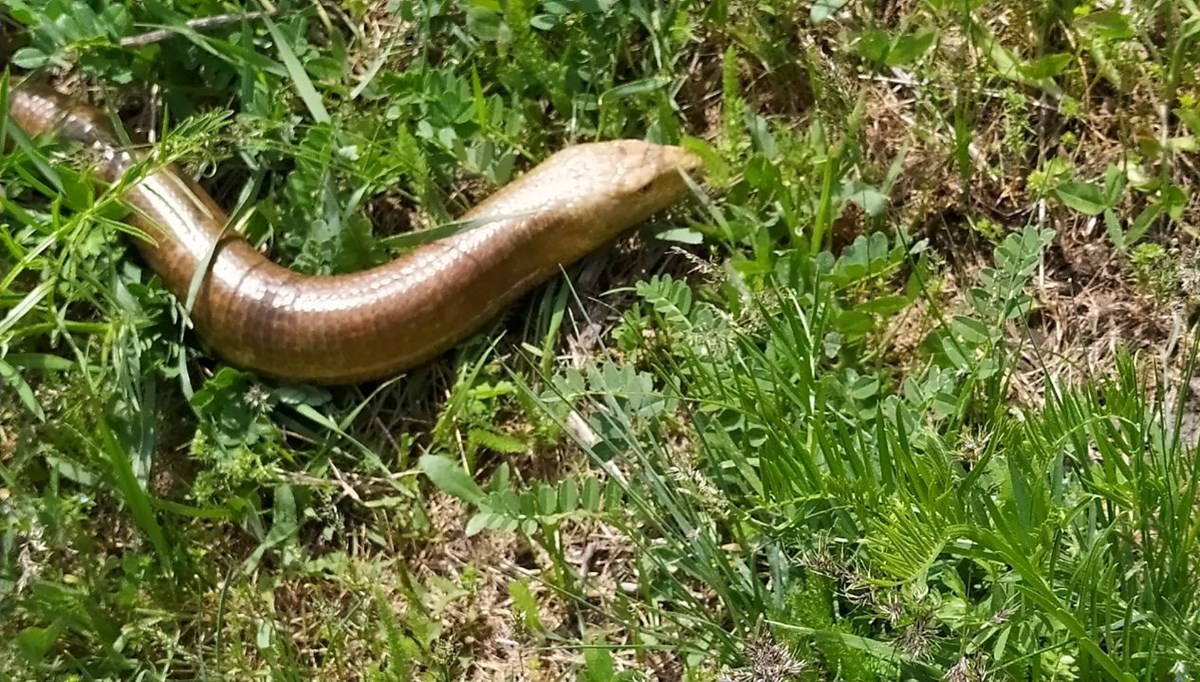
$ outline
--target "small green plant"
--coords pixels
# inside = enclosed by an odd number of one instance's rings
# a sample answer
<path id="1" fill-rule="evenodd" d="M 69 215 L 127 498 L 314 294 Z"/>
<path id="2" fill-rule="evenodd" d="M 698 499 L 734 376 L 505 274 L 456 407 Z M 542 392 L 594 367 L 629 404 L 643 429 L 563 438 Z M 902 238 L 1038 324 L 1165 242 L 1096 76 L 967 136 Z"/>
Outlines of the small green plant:
<path id="1" fill-rule="evenodd" d="M 53 66 L 61 67 L 70 64 L 67 55 L 84 51 L 89 55 L 82 65 L 93 75 L 110 79 L 117 83 L 126 84 L 132 81 L 135 73 L 129 67 L 128 53 L 119 46 L 120 39 L 130 33 L 132 19 L 128 8 L 121 4 L 108 2 L 90 3 L 83 0 L 50 0 L 45 3 L 30 3 L 23 0 L 6 0 L 5 4 L 16 20 L 30 27 L 31 45 L 19 49 L 12 57 L 12 63 L 19 68 L 33 70 Z"/>
<path id="2" fill-rule="evenodd" d="M 1169 300 L 1175 293 L 1179 279 L 1175 260 L 1158 243 L 1143 243 L 1135 246 L 1129 252 L 1130 264 L 1139 283 L 1146 288 L 1160 301 Z"/>

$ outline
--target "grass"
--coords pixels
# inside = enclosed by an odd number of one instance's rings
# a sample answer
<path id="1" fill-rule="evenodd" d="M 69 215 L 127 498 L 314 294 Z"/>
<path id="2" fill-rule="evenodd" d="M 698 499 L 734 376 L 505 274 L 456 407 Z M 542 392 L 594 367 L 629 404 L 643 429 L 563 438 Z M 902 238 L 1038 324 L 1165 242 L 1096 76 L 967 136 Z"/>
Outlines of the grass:
<path id="1" fill-rule="evenodd" d="M 625 679 L 1191 680 L 1200 665 L 1196 412 L 1189 392 L 1198 346 L 1193 324 L 1200 8 L 1189 0 L 1114 5 L 1026 0 L 1010 3 L 685 2 L 289 2 L 2 0 L 6 63 L 102 103 L 192 172 L 275 260 L 306 273 L 350 272 L 395 256 L 564 143 L 626 136 L 686 144 L 705 157 L 707 183 L 685 205 L 546 286 L 453 353 L 386 383 L 330 389 L 271 382 L 215 361 L 183 326 L 179 307 L 137 257 L 114 195 L 89 188 L 84 154 L 40 140 L 9 145 L 0 158 L 0 511 L 0 671 L 5 679 Z"/>

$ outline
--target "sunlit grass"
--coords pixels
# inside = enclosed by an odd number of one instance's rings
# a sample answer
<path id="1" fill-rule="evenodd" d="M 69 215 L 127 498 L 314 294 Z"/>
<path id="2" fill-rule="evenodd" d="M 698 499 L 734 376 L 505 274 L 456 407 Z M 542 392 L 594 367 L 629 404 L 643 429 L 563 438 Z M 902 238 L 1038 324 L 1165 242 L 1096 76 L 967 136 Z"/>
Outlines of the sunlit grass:
<path id="1" fill-rule="evenodd" d="M 89 188 L 85 153 L 23 140 L 0 156 L 0 638 L 4 679 L 720 679 L 1189 679 L 1197 667 L 1197 458 L 1187 396 L 1196 343 L 1185 313 L 1194 294 L 1193 234 L 1200 11 L 1190 0 L 1151 2 L 1119 10 L 1041 2 L 864 6 L 841 2 L 509 2 L 279 3 L 269 15 L 190 26 L 186 21 L 265 7 L 207 0 L 136 5 L 109 0 L 7 1 L 12 78 L 31 70 L 96 97 L 204 183 L 251 241 L 288 266 L 310 273 L 357 270 L 409 248 L 564 143 L 629 136 L 687 145 L 705 158 L 706 182 L 685 205 L 555 280 L 444 359 L 380 385 L 324 389 L 267 381 L 216 361 L 184 325 L 181 309 L 137 257 L 114 195 Z"/>

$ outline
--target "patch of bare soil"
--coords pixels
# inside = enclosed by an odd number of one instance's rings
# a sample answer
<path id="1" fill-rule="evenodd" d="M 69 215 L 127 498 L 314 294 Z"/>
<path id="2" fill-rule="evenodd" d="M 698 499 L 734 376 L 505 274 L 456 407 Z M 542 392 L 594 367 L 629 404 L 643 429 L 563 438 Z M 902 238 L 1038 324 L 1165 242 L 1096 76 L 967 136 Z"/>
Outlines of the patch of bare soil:
<path id="1" fill-rule="evenodd" d="M 945 106 L 951 84 L 924 83 L 898 68 L 889 76 L 862 77 L 867 110 L 865 132 L 868 157 L 877 168 L 887 168 L 905 148 L 904 167 L 891 196 L 899 222 L 926 239 L 947 262 L 930 300 L 920 302 L 896 319 L 885 335 L 893 362 L 912 369 L 920 339 L 946 316 L 968 311 L 963 295 L 968 287 L 978 286 L 978 270 L 993 266 L 992 249 L 1004 235 L 1031 225 L 1056 230 L 1056 240 L 1046 252 L 1031 287 L 1036 309 L 1027 322 L 1007 330 L 1010 345 L 1021 348 L 1021 363 L 1013 388 L 1013 398 L 1024 404 L 1039 404 L 1049 383 L 1066 383 L 1115 373 L 1118 350 L 1133 351 L 1143 372 L 1176 377 L 1186 354 L 1187 321 L 1184 314 L 1188 295 L 1178 281 L 1171 284 L 1179 293 L 1165 299 L 1139 278 L 1127 252 L 1116 250 L 1101 219 L 1081 216 L 1039 196 L 1030 179 L 1053 157 L 1064 159 L 1080 178 L 1102 175 L 1107 165 L 1121 162 L 1131 136 L 1158 138 L 1160 121 L 1143 107 L 1123 107 L 1100 92 L 1079 117 L 1063 115 L 1055 101 L 1020 99 L 979 86 L 965 156 L 971 162 L 967 173 L 954 153 L 955 142 Z M 1186 185 L 1187 161 L 1179 161 L 1178 181 Z M 1136 216 L 1140 205 L 1121 206 L 1122 216 Z M 1172 236 L 1151 234 L 1146 238 L 1170 242 Z"/>
<path id="2" fill-rule="evenodd" d="M 616 595 L 636 589 L 630 543 L 613 528 L 593 523 L 564 526 L 559 538 L 572 573 L 585 585 L 585 603 L 577 603 L 556 591 L 553 561 L 540 546 L 514 534 L 485 532 L 469 538 L 463 532 L 469 515 L 458 499 L 435 493 L 430 504 L 430 518 L 435 530 L 429 539 L 410 560 L 414 578 L 424 584 L 471 584 L 469 594 L 439 616 L 441 625 L 470 656 L 471 662 L 462 679 L 484 681 L 519 681 L 534 682 L 565 679 L 569 672 L 583 661 L 582 651 L 554 645 L 554 640 L 528 629 L 524 606 L 515 602 L 510 588 L 517 581 L 527 586 L 537 606 L 536 620 L 553 635 L 576 640 L 584 629 L 591 635 L 604 627 L 619 643 L 624 637 L 599 615 L 612 610 Z M 629 656 L 617 665 L 643 670 L 654 661 L 636 662 Z"/>

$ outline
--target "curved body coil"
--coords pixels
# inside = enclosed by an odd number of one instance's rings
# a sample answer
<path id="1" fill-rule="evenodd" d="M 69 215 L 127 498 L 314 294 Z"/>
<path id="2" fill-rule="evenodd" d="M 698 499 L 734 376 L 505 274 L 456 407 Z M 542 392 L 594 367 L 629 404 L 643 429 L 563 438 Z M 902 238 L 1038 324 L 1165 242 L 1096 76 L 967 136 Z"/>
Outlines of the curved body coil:
<path id="1" fill-rule="evenodd" d="M 682 198 L 687 187 L 682 173 L 698 169 L 699 159 L 681 149 L 631 139 L 569 146 L 486 199 L 461 217 L 481 224 L 417 248 L 388 263 L 359 272 L 329 276 L 306 276 L 275 264 L 237 234 L 227 230 L 227 214 L 198 186 L 173 166 L 149 172 L 121 194 L 132 210 L 129 222 L 151 237 L 137 242 L 143 257 L 175 296 L 185 301 L 198 269 L 208 264 L 191 307 L 191 319 L 200 336 L 228 362 L 272 377 L 321 384 L 349 383 L 389 376 L 429 360 L 468 337 L 507 306 L 569 264 Z M 89 145 L 100 153 L 94 176 L 102 183 L 115 183 L 146 157 L 144 152 L 124 147 L 102 113 L 47 88 L 22 84 L 9 93 L 9 112 L 14 122 L 31 137 L 55 132 L 60 138 Z"/>

